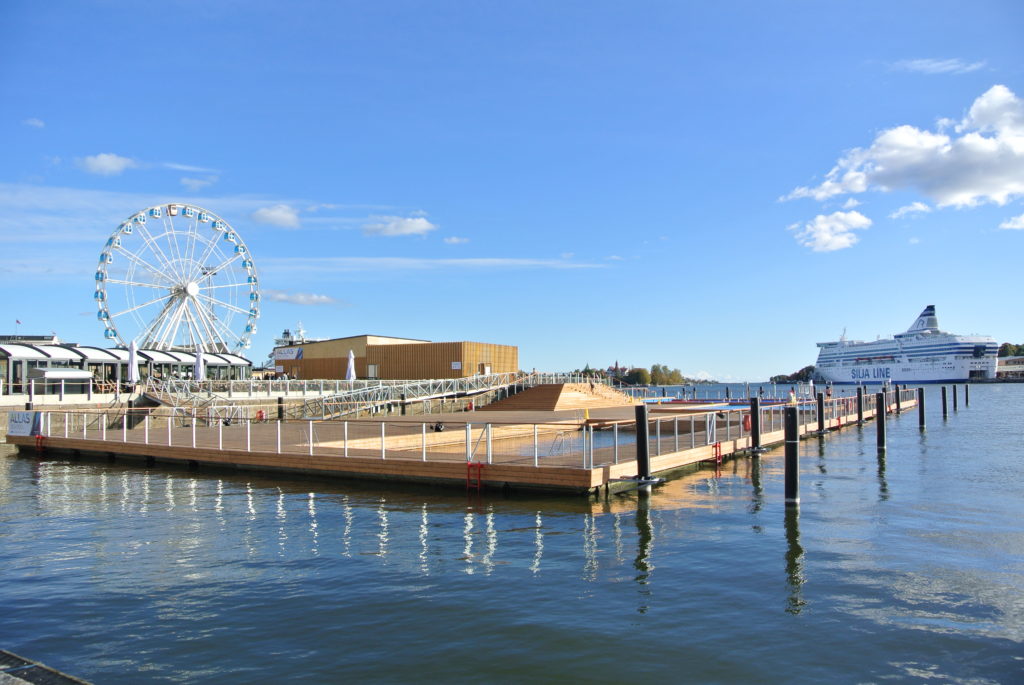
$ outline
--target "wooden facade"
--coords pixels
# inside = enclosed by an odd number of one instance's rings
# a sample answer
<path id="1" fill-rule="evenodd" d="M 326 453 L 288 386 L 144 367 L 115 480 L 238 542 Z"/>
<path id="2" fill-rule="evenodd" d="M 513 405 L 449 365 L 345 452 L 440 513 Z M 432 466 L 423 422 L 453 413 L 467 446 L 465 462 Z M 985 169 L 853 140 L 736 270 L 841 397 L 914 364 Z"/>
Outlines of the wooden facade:
<path id="1" fill-rule="evenodd" d="M 365 335 L 311 342 L 276 348 L 274 353 L 277 372 L 294 379 L 344 379 L 347 373 L 349 350 L 354 353 L 357 379 L 403 380 L 463 378 L 481 374 L 505 373 L 518 371 L 518 348 L 514 346 L 475 342 L 436 342 L 380 336 Z"/>

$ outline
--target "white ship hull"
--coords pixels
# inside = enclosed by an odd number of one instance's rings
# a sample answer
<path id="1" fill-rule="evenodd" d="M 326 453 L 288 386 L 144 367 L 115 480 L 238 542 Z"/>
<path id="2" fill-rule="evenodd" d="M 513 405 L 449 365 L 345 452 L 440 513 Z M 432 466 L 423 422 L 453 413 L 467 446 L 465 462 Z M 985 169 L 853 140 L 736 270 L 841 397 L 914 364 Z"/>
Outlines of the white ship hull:
<path id="1" fill-rule="evenodd" d="M 996 378 L 998 344 L 988 336 L 958 336 L 938 330 L 934 307 L 928 306 L 907 333 L 898 334 L 892 338 L 870 342 L 849 341 L 845 340 L 818 344 L 820 350 L 815 369 L 819 379 L 836 384 L 924 383 L 957 382 Z"/>

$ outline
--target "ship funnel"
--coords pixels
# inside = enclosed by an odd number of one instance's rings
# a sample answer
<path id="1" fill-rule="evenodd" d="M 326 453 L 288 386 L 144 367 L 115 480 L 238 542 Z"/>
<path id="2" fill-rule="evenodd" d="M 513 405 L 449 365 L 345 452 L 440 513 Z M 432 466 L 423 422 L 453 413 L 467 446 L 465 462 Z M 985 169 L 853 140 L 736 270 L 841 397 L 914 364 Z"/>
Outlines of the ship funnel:
<path id="1" fill-rule="evenodd" d="M 913 324 L 908 330 L 908 332 L 918 332 L 927 331 L 938 332 L 938 324 L 934 305 L 928 305 L 922 312 Z"/>

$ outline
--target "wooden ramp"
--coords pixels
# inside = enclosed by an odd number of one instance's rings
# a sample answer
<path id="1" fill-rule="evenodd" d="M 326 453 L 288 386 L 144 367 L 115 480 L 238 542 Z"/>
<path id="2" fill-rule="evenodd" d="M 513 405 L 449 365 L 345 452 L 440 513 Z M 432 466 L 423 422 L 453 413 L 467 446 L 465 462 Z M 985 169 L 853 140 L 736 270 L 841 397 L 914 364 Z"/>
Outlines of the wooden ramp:
<path id="1" fill-rule="evenodd" d="M 477 408 L 481 411 L 552 411 L 575 410 L 630 406 L 636 401 L 629 396 L 604 384 L 570 383 L 541 385 L 531 388 L 497 402 Z"/>

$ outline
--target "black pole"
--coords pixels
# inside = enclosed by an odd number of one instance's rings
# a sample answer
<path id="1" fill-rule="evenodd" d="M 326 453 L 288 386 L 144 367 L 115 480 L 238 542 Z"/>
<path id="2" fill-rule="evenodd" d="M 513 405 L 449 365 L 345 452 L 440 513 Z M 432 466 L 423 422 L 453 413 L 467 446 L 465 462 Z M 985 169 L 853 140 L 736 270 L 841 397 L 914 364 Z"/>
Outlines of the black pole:
<path id="1" fill-rule="evenodd" d="M 826 430 L 825 425 L 824 397 L 824 393 L 818 392 L 816 398 L 818 428 L 818 432 L 824 434 Z"/>
<path id="2" fill-rule="evenodd" d="M 279 421 L 284 419 L 284 397 L 277 397 L 277 412 Z"/>
<path id="3" fill-rule="evenodd" d="M 965 383 L 964 387 L 965 401 L 965 407 L 969 407 L 969 385 Z"/>
<path id="4" fill-rule="evenodd" d="M 407 397 L 405 393 L 400 394 L 400 400 L 401 402 L 400 407 L 401 415 L 406 415 L 407 411 Z"/>
<path id="5" fill-rule="evenodd" d="M 885 393 L 876 393 L 876 414 L 877 436 L 877 446 L 879 451 L 884 451 L 886 447 L 886 402 Z"/>
<path id="6" fill-rule="evenodd" d="M 952 397 L 952 406 L 954 411 L 958 411 L 958 388 L 956 384 L 953 384 L 952 388 L 953 392 Z"/>
<path id="7" fill-rule="evenodd" d="M 651 479 L 649 452 L 648 407 L 645 403 L 635 406 L 636 426 L 636 444 L 638 471 L 639 478 L 644 479 Z"/>
<path id="8" fill-rule="evenodd" d="M 899 385 L 895 385 L 895 408 L 897 414 L 901 414 L 901 389 Z"/>
<path id="9" fill-rule="evenodd" d="M 751 445 L 752 451 L 755 455 L 762 450 L 761 443 L 761 417 L 758 397 L 750 397 L 750 404 L 751 428 Z"/>
<path id="10" fill-rule="evenodd" d="M 942 415 L 945 420 L 948 416 L 947 399 L 947 390 L 946 386 L 941 386 L 941 393 Z"/>
<path id="11" fill-rule="evenodd" d="M 857 411 L 857 416 L 858 424 L 862 424 L 864 420 L 864 390 L 862 386 L 857 386 L 857 397 L 856 401 Z"/>
<path id="12" fill-rule="evenodd" d="M 798 453 L 799 441 L 797 407 L 786 407 L 784 416 L 785 438 L 785 473 L 784 477 L 785 487 L 785 503 L 787 507 L 799 505 L 799 462 Z"/>
<path id="13" fill-rule="evenodd" d="M 924 430 L 926 426 L 925 413 L 925 391 L 923 387 L 919 387 L 917 391 L 919 426 L 920 430 Z"/>

